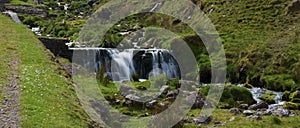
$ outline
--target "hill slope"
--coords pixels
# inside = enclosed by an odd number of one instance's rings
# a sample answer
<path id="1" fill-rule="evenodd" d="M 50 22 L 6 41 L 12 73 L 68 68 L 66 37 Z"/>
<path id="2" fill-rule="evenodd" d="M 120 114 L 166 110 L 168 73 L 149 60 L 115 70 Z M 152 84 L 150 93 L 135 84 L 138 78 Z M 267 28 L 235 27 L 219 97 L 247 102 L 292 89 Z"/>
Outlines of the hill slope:
<path id="1" fill-rule="evenodd" d="M 9 76 L 13 68 L 11 65 L 8 65 L 10 61 L 17 60 L 19 61 L 19 67 L 17 71 L 19 75 L 20 93 L 21 91 L 20 102 L 20 111 L 18 112 L 21 118 L 20 126 L 23 127 L 90 127 L 94 124 L 92 122 L 81 108 L 72 84 L 69 79 L 64 76 L 64 72 L 58 64 L 54 60 L 53 56 L 44 47 L 26 27 L 22 25 L 13 23 L 8 17 L 0 15 L 0 32 L 1 38 L 0 42 L 1 46 L 1 60 L 4 59 L 0 64 L 1 70 L 1 83 L 0 90 L 2 95 L 1 101 L 6 97 L 4 91 L 9 88 L 5 86 L 8 81 Z"/>

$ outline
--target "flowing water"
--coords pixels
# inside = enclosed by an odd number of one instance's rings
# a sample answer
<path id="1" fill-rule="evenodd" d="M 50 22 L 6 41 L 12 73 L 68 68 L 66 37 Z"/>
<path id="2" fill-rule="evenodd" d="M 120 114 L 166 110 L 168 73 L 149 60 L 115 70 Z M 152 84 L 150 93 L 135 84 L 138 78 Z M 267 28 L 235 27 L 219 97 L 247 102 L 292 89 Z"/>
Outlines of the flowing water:
<path id="1" fill-rule="evenodd" d="M 100 49 L 81 50 L 86 57 L 82 57 L 82 62 L 79 64 L 91 71 L 95 71 L 96 72 L 104 68 L 106 73 L 113 81 L 118 81 L 131 80 L 132 75 L 138 74 L 139 79 L 147 79 L 150 77 L 156 76 L 164 74 L 170 78 L 180 78 L 180 70 L 177 62 L 173 56 L 171 52 L 165 49 L 126 49 L 122 50 L 107 48 L 98 48 Z"/>

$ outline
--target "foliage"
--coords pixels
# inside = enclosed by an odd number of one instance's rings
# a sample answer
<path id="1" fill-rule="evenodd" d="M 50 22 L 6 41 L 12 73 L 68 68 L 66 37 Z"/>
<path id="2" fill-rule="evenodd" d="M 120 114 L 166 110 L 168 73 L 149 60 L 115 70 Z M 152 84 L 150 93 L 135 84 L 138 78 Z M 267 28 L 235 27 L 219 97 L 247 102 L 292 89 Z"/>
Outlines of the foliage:
<path id="1" fill-rule="evenodd" d="M 220 100 L 219 106 L 222 105 L 228 105 L 230 107 L 234 107 L 238 106 L 238 105 L 243 103 L 247 104 L 251 104 L 255 103 L 254 98 L 253 100 L 251 92 L 247 89 L 243 87 L 239 87 L 235 85 L 225 85 L 224 90 L 222 94 L 222 96 Z M 199 92 L 202 94 L 207 95 L 210 87 L 213 85 L 208 86 L 203 86 Z"/>

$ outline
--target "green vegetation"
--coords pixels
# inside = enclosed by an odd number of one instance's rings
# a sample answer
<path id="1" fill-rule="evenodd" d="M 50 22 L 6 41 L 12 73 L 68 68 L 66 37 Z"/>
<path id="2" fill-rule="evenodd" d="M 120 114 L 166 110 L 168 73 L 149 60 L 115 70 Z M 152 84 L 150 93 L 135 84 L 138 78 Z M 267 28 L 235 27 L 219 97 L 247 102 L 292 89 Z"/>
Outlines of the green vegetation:
<path id="1" fill-rule="evenodd" d="M 274 98 L 275 98 L 276 95 L 272 92 L 268 92 L 264 94 L 259 98 L 262 100 L 268 103 L 269 104 L 274 104 L 275 102 Z"/>
<path id="2" fill-rule="evenodd" d="M 235 85 L 225 85 L 223 93 L 218 106 L 221 107 L 236 107 L 240 104 L 251 104 L 255 103 L 254 98 L 253 100 L 252 95 L 250 91 L 243 87 L 239 87 Z M 199 92 L 202 94 L 207 95 L 210 87 L 213 85 L 208 86 L 203 86 Z"/>
<path id="3" fill-rule="evenodd" d="M 24 127 L 88 127 L 92 126 L 92 122 L 81 108 L 72 84 L 70 80 L 61 75 L 64 72 L 58 64 L 53 61 L 53 55 L 43 47 L 43 46 L 25 26 L 14 23 L 5 16 L 0 15 L 0 30 L 2 48 L 7 50 L 0 50 L 5 54 L 0 54 L 5 60 L 1 65 L 1 73 L 5 76 L 8 74 L 11 67 L 6 67 L 8 62 L 11 60 L 16 59 L 20 60 L 19 68 L 20 76 L 21 99 L 20 114 L 22 119 L 21 126 Z M 1 78 L 1 85 L 5 83 L 7 77 Z M 15 54 L 17 56 L 11 56 Z M 7 55 L 5 57 L 1 55 Z"/>
<path id="4" fill-rule="evenodd" d="M 205 125 L 200 127 L 204 127 L 213 126 L 214 122 L 217 121 L 221 122 L 221 123 L 225 122 L 227 123 L 223 126 L 221 126 L 219 127 L 226 128 L 241 128 L 239 127 L 246 128 L 263 128 L 267 127 L 278 128 L 286 127 L 289 128 L 293 128 L 300 127 L 300 125 L 298 122 L 298 121 L 300 118 L 299 116 L 289 117 L 290 118 L 282 117 L 266 116 L 262 117 L 262 120 L 254 121 L 256 120 L 250 120 L 245 117 L 247 116 L 241 115 L 235 115 L 231 113 L 229 113 L 227 109 L 218 109 L 213 112 L 213 117 L 214 117 L 211 123 L 207 126 Z M 187 115 L 195 115 L 195 117 L 198 117 L 200 110 L 193 110 Z M 189 123 L 185 124 L 185 128 L 197 128 L 199 127 L 194 124 L 187 124 Z M 232 121 L 229 121 L 229 119 L 232 117 L 236 118 Z"/>

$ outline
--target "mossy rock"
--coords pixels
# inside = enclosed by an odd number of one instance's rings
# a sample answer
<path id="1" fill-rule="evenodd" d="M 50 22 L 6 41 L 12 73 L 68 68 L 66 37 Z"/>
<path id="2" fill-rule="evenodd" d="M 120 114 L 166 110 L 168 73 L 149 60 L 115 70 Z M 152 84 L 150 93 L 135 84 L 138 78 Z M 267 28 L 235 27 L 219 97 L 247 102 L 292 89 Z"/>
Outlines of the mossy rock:
<path id="1" fill-rule="evenodd" d="M 264 101 L 268 103 L 268 104 L 272 104 L 276 103 L 274 99 L 276 95 L 272 92 L 268 92 L 264 94 L 260 97 L 259 98 Z"/>
<path id="2" fill-rule="evenodd" d="M 285 91 L 284 93 L 283 91 L 282 100 L 285 101 L 290 101 L 290 97 L 289 99 L 291 93 L 289 91 Z"/>
<path id="3" fill-rule="evenodd" d="M 295 98 L 300 98 L 300 91 L 296 91 L 292 93 L 292 95 L 291 93 L 289 97 L 291 100 Z"/>
<path id="4" fill-rule="evenodd" d="M 300 98 L 295 98 L 291 100 L 291 102 L 296 103 L 300 103 Z"/>
<path id="5" fill-rule="evenodd" d="M 254 86 L 248 83 L 247 83 L 243 85 L 245 86 L 243 87 L 248 88 L 253 88 Z"/>
<path id="6" fill-rule="evenodd" d="M 283 107 L 287 109 L 294 110 L 298 110 L 299 108 L 299 104 L 291 102 L 287 102 L 285 103 L 284 103 Z"/>

